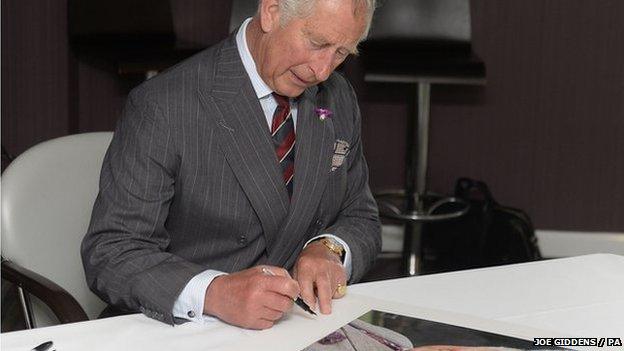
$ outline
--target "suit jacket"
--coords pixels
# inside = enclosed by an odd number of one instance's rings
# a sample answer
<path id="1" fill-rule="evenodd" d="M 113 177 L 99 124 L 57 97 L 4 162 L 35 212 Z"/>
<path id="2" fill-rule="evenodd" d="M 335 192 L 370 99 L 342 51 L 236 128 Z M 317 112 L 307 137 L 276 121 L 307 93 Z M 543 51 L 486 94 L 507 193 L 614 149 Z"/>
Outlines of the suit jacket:
<path id="1" fill-rule="evenodd" d="M 354 91 L 342 76 L 334 74 L 324 83 L 308 89 L 298 98 L 298 110 L 294 190 L 290 201 L 286 191 L 265 117 L 239 56 L 234 35 L 149 80 L 131 92 L 102 166 L 99 194 L 94 205 L 90 226 L 82 244 L 82 256 L 88 284 L 104 301 L 124 309 L 139 310 L 149 316 L 173 324 L 172 308 L 179 294 L 192 277 L 206 269 L 235 272 L 261 263 L 291 268 L 307 240 L 321 233 L 332 233 L 347 242 L 353 254 L 352 282 L 359 280 L 371 265 L 380 248 L 380 225 L 376 206 L 368 186 L 368 174 L 360 137 L 360 115 Z M 333 111 L 332 118 L 321 121 L 315 113 L 316 107 L 325 107 Z"/>

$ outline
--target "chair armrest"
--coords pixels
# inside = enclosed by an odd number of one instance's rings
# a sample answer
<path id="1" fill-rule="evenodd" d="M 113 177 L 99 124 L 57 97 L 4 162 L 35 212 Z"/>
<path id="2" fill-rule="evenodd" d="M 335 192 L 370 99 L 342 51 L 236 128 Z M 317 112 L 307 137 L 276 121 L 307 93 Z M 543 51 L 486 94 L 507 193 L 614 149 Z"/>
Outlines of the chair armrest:
<path id="1" fill-rule="evenodd" d="M 1 264 L 1 274 L 2 278 L 22 288 L 29 293 L 35 296 L 45 303 L 53 312 L 62 324 L 84 321 L 88 320 L 86 313 L 77 301 L 64 289 L 57 284 L 46 278 L 13 262 L 3 260 Z"/>

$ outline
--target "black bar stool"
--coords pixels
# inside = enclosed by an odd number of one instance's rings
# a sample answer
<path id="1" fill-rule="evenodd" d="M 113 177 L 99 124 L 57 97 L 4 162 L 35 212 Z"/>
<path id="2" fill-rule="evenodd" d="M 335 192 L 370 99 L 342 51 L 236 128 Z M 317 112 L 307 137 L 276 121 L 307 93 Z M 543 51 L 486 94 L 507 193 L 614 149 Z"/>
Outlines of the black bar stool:
<path id="1" fill-rule="evenodd" d="M 468 211 L 469 205 L 460 199 L 432 194 L 426 191 L 429 121 L 430 92 L 432 84 L 469 85 L 485 85 L 485 65 L 472 52 L 470 40 L 470 5 L 468 0 L 394 0 L 386 2 L 377 10 L 369 38 L 361 47 L 366 82 L 396 83 L 409 85 L 413 92 L 407 124 L 405 189 L 401 191 L 390 191 L 375 194 L 383 217 L 399 220 L 405 223 L 403 258 L 407 275 L 418 274 L 421 260 L 421 240 L 423 222 L 448 220 L 462 216 Z"/>

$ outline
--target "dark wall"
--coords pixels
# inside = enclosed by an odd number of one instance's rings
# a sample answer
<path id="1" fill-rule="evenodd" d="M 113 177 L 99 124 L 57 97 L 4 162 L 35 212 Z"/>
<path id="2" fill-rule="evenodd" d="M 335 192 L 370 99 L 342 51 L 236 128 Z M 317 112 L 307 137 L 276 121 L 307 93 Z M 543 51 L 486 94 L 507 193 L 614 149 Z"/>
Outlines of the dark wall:
<path id="1" fill-rule="evenodd" d="M 436 86 L 432 88 L 431 126 L 428 183 L 430 188 L 439 192 L 450 192 L 457 177 L 468 176 L 487 181 L 499 202 L 528 210 L 538 228 L 567 230 L 624 231 L 624 40 L 623 1 L 513 0 L 497 1 L 473 0 L 471 4 L 473 48 L 486 63 L 488 84 L 484 89 Z M 403 172 L 404 122 L 407 106 L 403 102 L 409 91 L 386 86 L 366 88 L 366 101 L 362 105 L 365 118 L 364 132 L 373 186 L 378 189 L 401 186 Z"/>
<path id="2" fill-rule="evenodd" d="M 117 72 L 117 67 L 112 65 L 107 68 L 104 62 L 89 63 L 74 59 L 75 63 L 71 66 L 77 71 L 73 86 L 78 96 L 77 109 L 74 120 L 78 120 L 77 132 L 83 132 L 105 130 L 112 130 L 124 104 L 126 96 L 130 89 L 137 84 L 136 80 L 127 78 L 120 78 Z M 230 0 L 170 0 L 174 28 L 177 36 L 180 41 L 195 47 L 207 47 L 219 41 L 228 34 Z"/>
<path id="3" fill-rule="evenodd" d="M 489 83 L 483 88 L 433 86 L 429 181 L 430 189 L 447 193 L 458 176 L 471 176 L 487 181 L 500 202 L 525 209 L 531 214 L 538 228 L 577 230 L 624 231 L 624 51 L 620 37 L 624 31 L 624 1 L 544 0 L 472 0 L 473 48 L 486 63 Z M 114 67 L 95 65 L 76 59 L 69 47 L 67 35 L 67 0 L 2 0 L 2 143 L 10 153 L 17 155 L 38 142 L 70 133 L 112 129 L 132 83 L 119 78 Z M 361 85 L 361 74 L 356 65 L 347 65 L 346 70 L 360 93 L 364 123 L 363 130 L 366 152 L 371 170 L 371 186 L 376 189 L 401 187 L 403 180 L 404 141 L 408 91 L 402 87 Z M 230 3 L 226 0 L 171 0 L 176 34 L 187 41 L 209 46 L 227 34 Z"/>
<path id="4" fill-rule="evenodd" d="M 2 143 L 12 155 L 17 155 L 36 143 L 52 138 L 73 133 L 93 131 L 112 130 L 124 104 L 125 98 L 135 81 L 118 77 L 116 65 L 102 60 L 78 60 L 70 48 L 68 36 L 67 0 L 2 0 Z M 172 19 L 176 34 L 180 40 L 198 47 L 206 47 L 217 42 L 228 33 L 230 0 L 171 0 Z"/>
<path id="5" fill-rule="evenodd" d="M 69 58 L 65 1 L 43 0 L 3 0 L 1 4 L 2 22 L 1 32 L 2 42 L 1 46 L 2 72 L 1 91 L 2 144 L 11 153 L 16 155 L 38 142 L 51 138 L 67 134 L 67 128 L 69 116 L 68 86 Z"/>
<path id="6" fill-rule="evenodd" d="M 465 174 L 487 180 L 500 200 L 518 207 L 528 209 L 538 227 L 551 229 L 624 231 L 624 40 L 623 1 L 541 0 L 519 1 L 481 1 L 473 1 L 473 30 L 475 50 L 485 60 L 488 71 L 488 83 L 483 104 L 467 106 L 438 104 L 433 107 L 431 183 L 434 189 L 447 189 L 456 175 Z"/>

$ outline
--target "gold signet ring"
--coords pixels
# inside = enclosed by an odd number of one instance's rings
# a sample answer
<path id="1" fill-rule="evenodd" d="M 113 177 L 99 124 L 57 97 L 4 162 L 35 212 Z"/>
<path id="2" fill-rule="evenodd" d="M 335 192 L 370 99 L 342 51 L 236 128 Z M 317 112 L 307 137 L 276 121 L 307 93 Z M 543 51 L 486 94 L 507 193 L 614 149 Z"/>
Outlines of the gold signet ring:
<path id="1" fill-rule="evenodd" d="M 346 294 L 347 290 L 347 286 L 339 283 L 337 286 L 336 291 L 337 294 L 342 296 Z"/>

